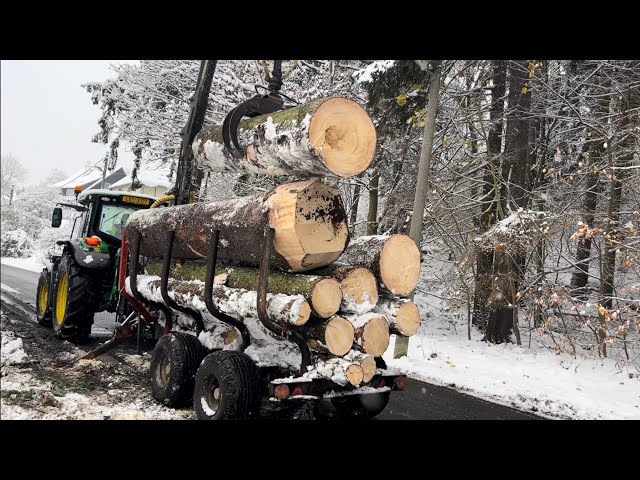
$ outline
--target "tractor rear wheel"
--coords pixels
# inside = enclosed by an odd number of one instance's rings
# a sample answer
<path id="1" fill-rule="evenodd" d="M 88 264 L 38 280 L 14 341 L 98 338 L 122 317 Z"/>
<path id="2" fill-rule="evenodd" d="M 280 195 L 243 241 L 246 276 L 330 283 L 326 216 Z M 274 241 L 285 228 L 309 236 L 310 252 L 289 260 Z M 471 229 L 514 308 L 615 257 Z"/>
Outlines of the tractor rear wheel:
<path id="1" fill-rule="evenodd" d="M 49 294 L 51 289 L 48 270 L 44 269 L 41 273 L 38 282 L 36 296 L 36 317 L 39 324 L 45 326 L 52 326 L 52 314 L 49 302 Z"/>
<path id="2" fill-rule="evenodd" d="M 58 268 L 53 307 L 53 320 L 52 324 L 55 337 L 63 339 L 83 340 L 90 334 L 94 316 L 101 294 L 99 282 L 91 276 L 90 271 L 79 267 L 70 253 L 65 253 L 62 257 Z"/>

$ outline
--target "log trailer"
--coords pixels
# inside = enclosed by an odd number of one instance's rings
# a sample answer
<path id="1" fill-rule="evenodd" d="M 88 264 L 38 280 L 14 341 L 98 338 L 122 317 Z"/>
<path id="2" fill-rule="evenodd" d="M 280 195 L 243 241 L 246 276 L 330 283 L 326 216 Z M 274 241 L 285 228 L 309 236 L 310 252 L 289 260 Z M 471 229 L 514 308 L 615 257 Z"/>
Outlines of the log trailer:
<path id="1" fill-rule="evenodd" d="M 202 163 L 210 160 L 221 169 L 263 171 L 279 174 L 299 159 L 298 145 L 312 158 L 311 175 L 351 176 L 362 172 L 371 162 L 375 148 L 375 129 L 359 106 L 345 99 L 332 99 L 289 110 L 283 105 L 286 97 L 278 92 L 282 84 L 281 61 L 275 61 L 267 95 L 258 95 L 232 110 L 219 130 L 202 128 L 216 60 L 203 60 L 182 141 L 175 188 L 161 199 L 123 192 L 85 191 L 79 198 L 88 219 L 78 239 L 67 241 L 51 272 L 44 272 L 37 292 L 39 319 L 51 321 L 58 336 L 88 336 L 94 311 L 107 305 L 120 312 L 113 338 L 82 358 L 95 358 L 142 331 L 161 332 L 152 354 L 150 372 L 153 397 L 169 407 L 192 403 L 198 419 L 243 419 L 259 417 L 261 406 L 286 403 L 330 399 L 335 411 L 333 418 L 372 418 L 385 408 L 391 391 L 404 389 L 406 378 L 386 366 L 382 356 L 388 345 L 390 333 L 413 335 L 419 325 L 419 310 L 405 297 L 417 284 L 420 252 L 402 236 L 377 237 L 345 251 L 350 239 L 339 191 L 315 178 L 277 187 L 273 192 L 219 202 L 196 202 Z M 271 139 L 278 148 L 290 140 L 290 158 L 278 150 L 269 166 L 264 162 L 270 145 L 247 145 L 247 131 L 263 128 L 253 139 Z M 112 205 L 121 207 L 117 236 L 104 231 L 99 213 Z M 72 288 L 73 278 L 82 278 L 92 300 L 79 309 L 78 286 Z M 345 143 L 350 156 L 346 167 L 336 159 Z M 359 265 L 334 264 L 344 252 Z M 346 114 L 358 117 L 355 127 L 344 120 Z M 173 199 L 175 206 L 156 208 Z M 281 122 L 269 132 L 269 122 Z M 321 140 L 315 132 L 323 127 Z M 247 146 L 240 146 L 239 134 Z"/>

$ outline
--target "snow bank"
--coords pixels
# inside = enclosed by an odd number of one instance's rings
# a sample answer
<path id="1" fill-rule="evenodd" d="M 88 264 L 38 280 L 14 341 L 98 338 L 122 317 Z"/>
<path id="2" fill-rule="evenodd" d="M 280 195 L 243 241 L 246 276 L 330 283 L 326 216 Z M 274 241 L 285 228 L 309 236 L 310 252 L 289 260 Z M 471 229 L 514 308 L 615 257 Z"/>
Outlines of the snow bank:
<path id="1" fill-rule="evenodd" d="M 14 267 L 30 271 L 39 273 L 47 265 L 36 257 L 17 258 L 7 257 L 0 257 L 0 263 Z"/>
<path id="2" fill-rule="evenodd" d="M 14 333 L 9 331 L 1 331 L 0 366 L 3 367 L 6 365 L 16 365 L 24 363 L 28 361 L 28 357 L 23 348 L 23 343 L 22 338 L 16 337 Z"/>

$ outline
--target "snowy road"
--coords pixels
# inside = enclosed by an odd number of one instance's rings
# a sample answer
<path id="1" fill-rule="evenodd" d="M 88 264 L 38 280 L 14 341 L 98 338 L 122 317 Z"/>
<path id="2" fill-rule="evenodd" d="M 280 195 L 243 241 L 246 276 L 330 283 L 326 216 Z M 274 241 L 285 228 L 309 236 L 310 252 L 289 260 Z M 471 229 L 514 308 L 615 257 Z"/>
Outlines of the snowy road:
<path id="1" fill-rule="evenodd" d="M 0 275 L 1 289 L 3 298 L 7 294 L 11 297 L 17 298 L 23 302 L 30 305 L 35 309 L 35 299 L 38 279 L 40 274 L 38 273 L 4 264 L 0 265 Z M 95 315 L 92 333 L 99 336 L 111 335 L 115 326 L 115 315 L 105 312 L 100 312 Z"/>
<path id="2" fill-rule="evenodd" d="M 475 397 L 469 396 L 451 389 L 433 385 L 415 380 L 408 380 L 406 391 L 393 393 L 387 409 L 377 418 L 381 419 L 408 420 L 453 419 L 533 419 L 538 417 L 503 406 L 491 403 Z M 9 302 L 17 298 L 24 306 L 30 306 L 34 310 L 35 293 L 39 274 L 34 272 L 2 264 L 1 269 L 2 299 Z M 114 328 L 114 315 L 103 312 L 96 315 L 92 335 L 98 337 L 106 336 Z M 33 327 L 39 330 L 44 327 L 39 327 L 34 323 Z"/>

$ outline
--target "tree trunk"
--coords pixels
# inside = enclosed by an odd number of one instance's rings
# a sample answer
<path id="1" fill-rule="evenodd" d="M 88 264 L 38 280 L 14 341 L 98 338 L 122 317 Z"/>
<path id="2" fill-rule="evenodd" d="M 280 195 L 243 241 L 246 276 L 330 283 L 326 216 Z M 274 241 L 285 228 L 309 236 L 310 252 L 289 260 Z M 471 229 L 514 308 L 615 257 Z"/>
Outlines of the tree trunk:
<path id="1" fill-rule="evenodd" d="M 503 178 L 506 183 L 506 196 L 511 202 L 514 211 L 519 207 L 525 209 L 529 207 L 531 182 L 530 167 L 530 151 L 529 136 L 531 97 L 529 78 L 529 61 L 512 61 L 509 70 L 509 92 L 508 96 L 509 102 L 507 115 L 505 151 L 505 160 L 503 164 Z"/>
<path id="2" fill-rule="evenodd" d="M 587 133 L 587 137 L 581 155 L 581 159 L 588 170 L 586 181 L 585 194 L 583 205 L 583 223 L 593 228 L 600 186 L 600 174 L 598 168 L 602 162 L 605 150 L 605 140 L 603 132 L 591 127 Z M 590 261 L 592 238 L 585 237 L 578 241 L 576 256 L 576 269 L 572 277 L 571 284 L 576 295 L 585 297 L 587 292 L 588 274 Z M 607 77 L 600 79 L 601 84 L 596 87 L 599 98 L 596 103 L 594 114 L 597 121 L 605 122 L 609 112 L 611 97 L 609 93 L 610 81 Z"/>
<path id="3" fill-rule="evenodd" d="M 223 141 L 222 126 L 209 126 L 200 131 L 192 145 L 199 167 L 208 171 L 245 172 L 272 175 L 335 176 L 348 177 L 358 175 L 367 169 L 374 157 L 376 145 L 376 133 L 374 125 L 367 114 L 356 102 L 343 98 L 318 99 L 307 104 L 241 121 L 238 130 L 239 143 L 247 149 L 241 158 L 237 158 L 227 151 Z"/>
<path id="4" fill-rule="evenodd" d="M 492 290 L 488 303 L 491 311 L 486 330 L 486 340 L 493 343 L 502 343 L 508 341 L 513 325 L 514 306 L 512 302 L 515 297 L 515 282 L 513 281 L 514 273 L 517 269 L 515 262 L 511 254 L 506 252 L 506 246 L 503 244 L 498 244 L 495 248 Z"/>
<path id="5" fill-rule="evenodd" d="M 369 200 L 367 222 L 367 235 L 373 235 L 377 234 L 378 225 L 377 218 L 379 191 L 379 181 L 380 173 L 378 169 L 376 169 L 371 176 L 369 183 Z"/>
<path id="6" fill-rule="evenodd" d="M 410 300 L 401 298 L 381 298 L 373 312 L 383 314 L 389 322 L 390 328 L 390 332 L 399 335 L 403 335 L 408 337 L 416 334 L 420 326 L 420 313 L 416 304 Z"/>
<path id="7" fill-rule="evenodd" d="M 409 295 L 416 287 L 419 279 L 421 256 L 416 244 L 410 237 L 403 235 L 394 235 L 388 236 L 376 235 L 360 237 L 351 242 L 336 262 L 337 264 L 354 265 L 362 265 L 371 270 L 380 284 L 393 294 L 403 296 Z"/>
<path id="8" fill-rule="evenodd" d="M 441 79 L 440 61 L 431 61 L 432 69 L 430 79 L 427 109 L 416 187 L 409 237 L 415 242 L 419 252 L 421 249 L 424 212 L 430 178 L 430 168 L 433 149 L 433 145 Z M 394 358 L 399 358 L 408 354 L 408 337 L 397 336 L 394 351 Z"/>
<path id="9" fill-rule="evenodd" d="M 351 236 L 355 238 L 355 232 L 357 217 L 358 209 L 360 198 L 361 192 L 361 188 L 360 184 L 356 184 L 354 188 L 353 198 L 353 202 L 351 207 L 349 223 L 350 227 Z"/>
<path id="10" fill-rule="evenodd" d="M 355 344 L 365 352 L 375 357 L 381 356 L 388 348 L 390 337 L 389 323 L 383 314 L 376 313 L 371 312 L 363 315 L 344 315 L 353 325 L 355 330 Z"/>
<path id="11" fill-rule="evenodd" d="M 311 308 L 302 295 L 267 294 L 267 312 L 271 320 L 283 326 L 300 326 L 306 323 L 310 316 Z M 230 288 L 219 285 L 214 285 L 212 295 L 213 303 L 221 312 L 242 320 L 246 317 L 258 318 L 257 307 L 257 292 Z M 203 300 L 204 286 L 201 282 L 174 281 L 170 280 L 168 286 L 169 295 L 180 305 L 187 306 L 200 311 L 207 311 Z M 157 276 L 140 275 L 138 279 L 138 290 L 148 300 L 164 304 L 160 290 L 160 280 Z M 127 280 L 127 292 L 131 291 Z"/>
<path id="12" fill-rule="evenodd" d="M 507 61 L 498 60 L 492 62 L 493 88 L 490 115 L 490 126 L 487 141 L 487 153 L 488 163 L 483 178 L 483 195 L 481 203 L 480 222 L 480 232 L 486 232 L 497 220 L 502 218 L 503 214 L 501 194 L 497 164 L 502 150 L 503 123 L 505 101 Z M 472 323 L 484 331 L 490 315 L 488 300 L 491 293 L 491 282 L 493 267 L 493 252 L 489 250 L 480 250 L 477 254 L 475 287 Z"/>
<path id="13" fill-rule="evenodd" d="M 354 340 L 355 331 L 353 325 L 347 320 L 340 316 L 335 316 L 330 319 L 308 324 L 304 327 L 304 332 L 311 337 L 308 342 L 309 346 L 315 350 L 336 355 L 341 357 L 351 350 Z"/>
<path id="14" fill-rule="evenodd" d="M 374 275 L 369 269 L 360 266 L 342 265 L 332 265 L 316 271 L 319 275 L 336 278 L 340 283 L 340 287 L 342 291 L 342 300 L 340 308 L 341 311 L 351 313 L 363 314 L 373 310 L 378 301 L 378 294 L 377 283 Z"/>
<path id="15" fill-rule="evenodd" d="M 172 259 L 181 260 L 206 259 L 211 232 L 220 228 L 218 258 L 222 264 L 235 264 L 245 266 L 260 266 L 265 228 L 270 227 L 275 230 L 274 251 L 272 258 L 272 266 L 285 270 L 300 272 L 327 265 L 337 259 L 347 245 L 349 236 L 346 216 L 338 190 L 316 179 L 282 185 L 276 188 L 272 192 L 234 199 L 138 211 L 131 215 L 126 225 L 127 237 L 134 242 L 138 234 L 142 234 L 141 255 L 152 257 L 162 257 L 167 247 L 167 232 L 172 229 L 175 233 Z"/>
<path id="16" fill-rule="evenodd" d="M 268 293 L 276 293 L 288 295 L 303 295 L 311 307 L 314 313 L 321 318 L 329 318 L 339 310 L 342 299 L 342 294 L 339 282 L 332 278 L 313 275 L 292 274 L 281 272 L 269 272 Z M 258 291 L 259 270 L 245 267 L 220 267 L 216 269 L 216 278 L 215 283 L 233 288 L 239 288 Z M 204 282 L 206 278 L 206 264 L 201 262 L 180 262 L 172 265 L 169 275 L 172 279 L 189 281 L 198 280 Z M 160 276 L 162 271 L 162 262 L 152 259 L 147 263 L 146 268 L 149 274 Z"/>
<path id="17" fill-rule="evenodd" d="M 623 199 L 623 181 L 626 176 L 628 167 L 632 164 L 634 155 L 634 147 L 636 139 L 633 129 L 638 125 L 638 108 L 640 104 L 640 92 L 630 89 L 622 97 L 622 110 L 619 125 L 620 130 L 618 134 L 621 139 L 614 150 L 615 160 L 612 166 L 606 232 L 604 242 L 604 253 L 602 263 L 602 276 L 600 287 L 601 305 L 606 309 L 611 309 L 613 305 L 614 286 L 616 259 L 616 253 L 620 246 L 620 212 Z"/>

